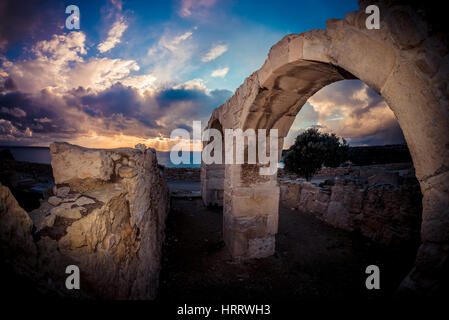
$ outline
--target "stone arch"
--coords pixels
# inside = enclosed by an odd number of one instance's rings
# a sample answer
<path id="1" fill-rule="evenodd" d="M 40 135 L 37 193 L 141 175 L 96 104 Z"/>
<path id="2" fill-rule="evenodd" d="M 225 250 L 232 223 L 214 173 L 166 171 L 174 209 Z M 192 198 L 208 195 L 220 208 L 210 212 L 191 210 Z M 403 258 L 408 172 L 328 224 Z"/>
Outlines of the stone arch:
<path id="1" fill-rule="evenodd" d="M 212 117 L 218 119 L 224 128 L 279 129 L 280 140 L 286 136 L 295 116 L 310 96 L 326 85 L 336 81 L 357 77 L 381 95 L 395 114 L 409 147 L 423 196 L 423 217 L 421 231 L 422 243 L 418 252 L 414 268 L 401 285 L 401 292 L 429 292 L 436 288 L 448 255 L 449 229 L 449 128 L 448 78 L 449 58 L 447 47 L 439 38 L 432 34 L 429 24 L 410 7 L 380 0 L 381 26 L 380 30 L 368 30 L 365 26 L 367 4 L 361 1 L 359 11 L 346 14 L 345 20 L 332 19 L 327 21 L 325 30 L 312 30 L 304 33 L 288 35 L 272 47 L 263 66 L 246 79 L 227 102 L 215 110 Z M 239 258 L 263 257 L 274 253 L 274 237 L 277 232 L 279 189 L 275 175 L 261 179 L 251 165 L 227 165 L 225 167 L 224 199 L 224 239 L 233 256 Z"/>

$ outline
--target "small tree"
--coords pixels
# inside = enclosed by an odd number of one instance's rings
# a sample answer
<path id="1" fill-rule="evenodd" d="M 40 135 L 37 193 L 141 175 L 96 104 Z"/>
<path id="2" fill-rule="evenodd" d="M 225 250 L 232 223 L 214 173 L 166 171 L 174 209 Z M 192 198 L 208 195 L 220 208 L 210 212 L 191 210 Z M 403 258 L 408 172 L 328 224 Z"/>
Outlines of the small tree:
<path id="1" fill-rule="evenodd" d="M 323 165 L 330 167 L 336 167 L 347 160 L 349 147 L 345 139 L 340 140 L 335 134 L 321 133 L 316 128 L 310 128 L 296 137 L 295 142 L 284 155 L 285 170 L 296 173 L 304 177 L 309 181 L 318 170 L 322 168 Z"/>

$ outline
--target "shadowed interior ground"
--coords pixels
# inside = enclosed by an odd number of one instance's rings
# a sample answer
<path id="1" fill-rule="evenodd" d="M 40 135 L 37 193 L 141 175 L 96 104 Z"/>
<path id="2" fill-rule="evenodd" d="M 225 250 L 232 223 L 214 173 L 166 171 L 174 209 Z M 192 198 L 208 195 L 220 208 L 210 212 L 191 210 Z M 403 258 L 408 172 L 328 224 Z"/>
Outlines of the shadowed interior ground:
<path id="1" fill-rule="evenodd" d="M 416 247 L 391 249 L 376 244 L 364 238 L 329 226 L 306 213 L 280 207 L 279 232 L 276 238 L 276 252 L 274 256 L 237 263 L 233 261 L 222 240 L 222 216 L 221 209 L 205 208 L 199 198 L 172 198 L 172 210 L 168 218 L 158 300 L 163 301 L 204 302 L 237 301 L 248 300 L 267 301 L 341 299 L 381 299 L 391 297 L 399 284 L 412 266 L 415 257 Z M 368 291 L 365 287 L 365 268 L 371 264 L 379 265 L 381 272 L 381 290 Z"/>

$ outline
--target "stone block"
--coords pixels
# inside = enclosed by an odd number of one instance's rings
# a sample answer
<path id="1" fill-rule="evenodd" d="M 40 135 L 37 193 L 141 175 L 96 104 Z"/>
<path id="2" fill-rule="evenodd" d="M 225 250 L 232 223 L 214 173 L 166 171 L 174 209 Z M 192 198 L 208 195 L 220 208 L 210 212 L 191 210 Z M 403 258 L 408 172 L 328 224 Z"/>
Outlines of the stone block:
<path id="1" fill-rule="evenodd" d="M 274 254 L 275 250 L 275 237 L 273 236 L 268 236 L 266 237 L 249 239 L 248 246 L 248 250 L 247 257 L 250 258 L 262 258 L 270 256 Z"/>
<path id="2" fill-rule="evenodd" d="M 270 197 L 269 196 L 257 197 L 245 197 L 233 196 L 231 201 L 232 211 L 233 216 L 237 217 L 256 216 L 262 215 L 271 214 L 278 212 L 279 202 L 279 194 L 276 194 Z"/>
<path id="3" fill-rule="evenodd" d="M 380 91 L 394 67 L 396 63 L 396 54 L 393 49 L 381 43 L 370 38 L 362 32 L 352 29 L 346 29 L 344 38 L 340 40 L 333 39 L 329 55 L 335 60 L 336 64 L 359 78 L 375 90 Z"/>

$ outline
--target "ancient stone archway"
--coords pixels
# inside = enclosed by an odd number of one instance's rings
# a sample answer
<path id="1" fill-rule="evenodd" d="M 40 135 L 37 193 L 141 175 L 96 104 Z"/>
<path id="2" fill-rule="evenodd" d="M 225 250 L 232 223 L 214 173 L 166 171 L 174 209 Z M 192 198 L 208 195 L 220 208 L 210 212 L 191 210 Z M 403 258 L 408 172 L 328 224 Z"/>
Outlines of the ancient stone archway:
<path id="1" fill-rule="evenodd" d="M 347 14 L 344 20 L 330 19 L 325 30 L 312 30 L 305 33 L 288 35 L 272 47 L 264 65 L 245 80 L 228 101 L 213 112 L 209 127 L 217 120 L 223 128 L 279 129 L 280 147 L 297 114 L 308 98 L 323 87 L 333 82 L 350 78 L 360 79 L 381 95 L 393 111 L 402 129 L 411 153 L 423 196 L 423 217 L 421 235 L 422 243 L 417 256 L 414 268 L 402 283 L 403 291 L 426 291 L 434 288 L 448 254 L 449 230 L 449 109 L 447 81 L 449 77 L 447 47 L 436 37 L 431 34 L 430 26 L 408 6 L 388 6 L 380 1 L 381 26 L 379 30 L 368 30 L 365 26 L 367 4 L 361 3 L 358 11 Z M 232 165 L 226 164 L 224 180 L 220 185 L 218 176 L 214 183 L 216 190 L 223 185 L 224 193 L 224 239 L 233 256 L 239 258 L 263 257 L 274 253 L 274 239 L 277 230 L 279 191 L 276 175 L 261 177 L 255 165 Z M 210 204 L 210 198 L 206 193 L 211 187 L 209 179 L 203 179 L 203 198 L 206 204 Z M 208 167 L 203 165 L 202 178 L 209 176 Z"/>

